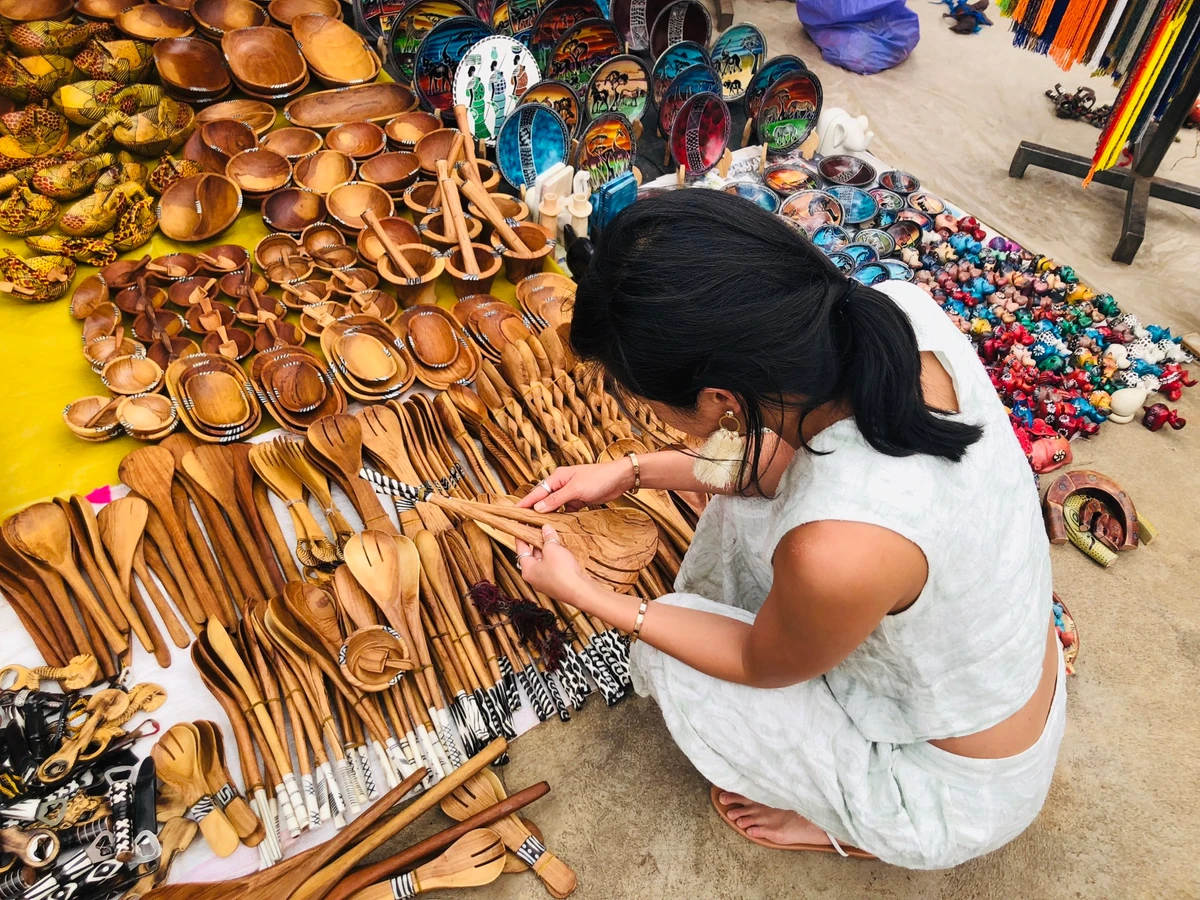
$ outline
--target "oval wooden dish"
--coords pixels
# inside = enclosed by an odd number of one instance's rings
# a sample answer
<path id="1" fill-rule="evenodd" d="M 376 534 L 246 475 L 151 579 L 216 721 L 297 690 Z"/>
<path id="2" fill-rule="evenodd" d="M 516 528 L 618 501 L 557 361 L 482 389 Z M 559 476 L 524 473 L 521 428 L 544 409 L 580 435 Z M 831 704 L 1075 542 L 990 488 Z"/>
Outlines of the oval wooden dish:
<path id="1" fill-rule="evenodd" d="M 223 175 L 207 173 L 178 180 L 163 193 L 158 206 L 159 228 L 170 239 L 185 242 L 195 242 L 209 240 L 222 232 L 235 221 L 242 207 L 242 193 L 235 183 Z"/>
<path id="2" fill-rule="evenodd" d="M 177 359 L 167 369 L 165 380 L 168 393 L 178 409 L 180 418 L 186 428 L 200 440 L 213 443 L 236 441 L 253 431 L 261 421 L 261 407 L 254 390 L 241 367 L 236 362 L 218 354 L 200 353 Z"/>
<path id="3" fill-rule="evenodd" d="M 19 23 L 46 20 L 64 20 L 70 17 L 73 7 L 70 0 L 0 0 L 0 17 L 9 21 Z"/>
<path id="4" fill-rule="evenodd" d="M 237 120 L 247 125 L 260 137 L 270 131 L 276 120 L 276 110 L 272 105 L 263 101 L 250 99 L 236 99 L 215 104 L 196 113 L 196 122 L 198 126 L 220 120 Z"/>
<path id="5" fill-rule="evenodd" d="M 335 378 L 348 395 L 364 402 L 378 402 L 399 396 L 412 385 L 416 372 L 412 357 L 402 342 L 384 322 L 369 316 L 351 315 L 336 320 L 322 330 L 320 336 L 322 352 L 330 362 Z"/>
<path id="6" fill-rule="evenodd" d="M 293 432 L 304 433 L 311 424 L 322 417 L 345 412 L 347 405 L 346 395 L 327 367 L 311 352 L 300 347 L 285 346 L 260 352 L 252 362 L 250 376 L 268 410 L 279 424 Z"/>
<path id="7" fill-rule="evenodd" d="M 130 37 L 151 42 L 163 39 L 188 36 L 195 31 L 195 23 L 187 12 L 166 6 L 154 4 L 135 5 L 118 14 L 114 21 L 118 29 Z"/>
<path id="8" fill-rule="evenodd" d="M 267 7 L 268 14 L 275 23 L 282 27 L 290 29 L 293 21 L 300 16 L 308 14 L 317 14 L 342 19 L 341 4 L 336 0 L 271 0 Z"/>
<path id="9" fill-rule="evenodd" d="M 170 92 L 185 100 L 221 95 L 232 87 L 231 77 L 219 50 L 209 41 L 194 36 L 163 39 L 155 42 L 153 51 L 156 68 L 164 87 Z"/>
<path id="10" fill-rule="evenodd" d="M 353 87 L 315 92 L 292 100 L 283 108 L 284 115 L 291 124 L 324 132 L 338 125 L 357 121 L 384 122 L 413 109 L 419 104 L 415 93 L 402 85 L 390 82 L 359 85 Z"/>
<path id="11" fill-rule="evenodd" d="M 274 97 L 297 89 L 304 84 L 308 76 L 307 64 L 295 41 L 286 30 L 270 26 L 257 26 L 232 30 L 221 37 L 221 47 L 234 78 L 243 89 L 252 94 Z"/>
<path id="12" fill-rule="evenodd" d="M 199 30 L 206 36 L 214 40 L 220 40 L 225 33 L 242 28 L 261 26 L 267 23 L 267 15 L 263 8 L 250 0 L 191 0 L 190 12 Z"/>
<path id="13" fill-rule="evenodd" d="M 316 14 L 306 14 L 295 17 L 290 24 L 296 41 L 309 65 L 320 81 L 330 87 L 343 87 L 373 82 L 380 72 L 381 62 L 364 38 L 338 18 Z"/>
<path id="14" fill-rule="evenodd" d="M 445 390 L 456 381 L 466 383 L 474 380 L 482 362 L 477 347 L 450 313 L 437 306 L 419 305 L 406 310 L 396 321 L 393 327 L 400 340 L 411 354 L 416 370 L 416 377 L 425 385 L 435 390 Z"/>

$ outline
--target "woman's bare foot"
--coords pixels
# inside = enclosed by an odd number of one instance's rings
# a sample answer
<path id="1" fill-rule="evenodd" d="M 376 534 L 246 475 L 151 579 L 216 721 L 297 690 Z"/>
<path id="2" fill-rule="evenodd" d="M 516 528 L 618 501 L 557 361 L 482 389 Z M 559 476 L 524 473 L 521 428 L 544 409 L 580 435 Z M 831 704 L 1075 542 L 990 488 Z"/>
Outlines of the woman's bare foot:
<path id="1" fill-rule="evenodd" d="M 750 836 L 783 845 L 799 844 L 832 845 L 827 833 L 793 811 L 773 808 L 752 801 L 739 794 L 722 791 L 719 796 L 720 803 L 728 808 L 728 818 Z"/>

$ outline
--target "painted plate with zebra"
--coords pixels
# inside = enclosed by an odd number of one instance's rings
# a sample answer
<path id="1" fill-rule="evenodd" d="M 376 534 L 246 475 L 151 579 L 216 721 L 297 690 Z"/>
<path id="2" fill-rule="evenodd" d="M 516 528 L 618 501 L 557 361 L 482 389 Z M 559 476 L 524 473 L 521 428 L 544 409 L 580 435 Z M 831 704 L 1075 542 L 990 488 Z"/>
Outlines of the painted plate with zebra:
<path id="1" fill-rule="evenodd" d="M 551 0 L 539 12 L 532 30 L 529 46 L 539 67 L 543 69 L 548 65 L 552 52 L 563 36 L 578 22 L 595 18 L 603 18 L 600 7 L 596 0 Z"/>
<path id="2" fill-rule="evenodd" d="M 685 40 L 691 40 L 707 47 L 712 35 L 712 19 L 707 7 L 699 0 L 674 0 L 656 16 L 650 31 L 650 52 L 656 57 L 669 47 Z"/>
<path id="3" fill-rule="evenodd" d="M 491 140 L 508 114 L 517 106 L 518 99 L 540 80 L 540 73 L 529 49 L 513 38 L 496 35 L 482 39 L 469 48 L 458 65 L 453 84 L 452 105 L 459 104 L 466 106 L 473 136 L 480 139 Z"/>
<path id="4" fill-rule="evenodd" d="M 713 69 L 706 65 L 695 65 L 681 72 L 670 84 L 664 94 L 662 101 L 658 106 L 660 129 L 663 135 L 670 136 L 674 120 L 679 110 L 690 97 L 705 92 L 720 94 L 721 88 L 718 77 Z"/>
<path id="5" fill-rule="evenodd" d="M 794 71 L 783 76 L 768 89 L 762 100 L 755 123 L 758 136 L 767 146 L 769 153 L 784 153 L 797 147 L 804 142 L 815 129 L 822 106 L 823 97 L 820 81 L 813 73 L 806 71 Z"/>
<path id="6" fill-rule="evenodd" d="M 406 85 L 412 85 L 414 76 L 414 60 L 421 41 L 436 24 L 443 20 L 460 16 L 468 16 L 472 13 L 467 6 L 457 0 L 413 0 L 390 23 L 385 38 L 386 56 L 384 66 L 389 75 L 396 81 Z"/>
<path id="7" fill-rule="evenodd" d="M 580 138 L 576 169 L 588 172 L 591 192 L 595 192 L 603 185 L 625 172 L 631 171 L 636 154 L 636 141 L 630 121 L 621 113 L 612 112 L 602 114 L 587 125 Z"/>
<path id="8" fill-rule="evenodd" d="M 597 18 L 578 22 L 567 31 L 551 54 L 546 76 L 568 82 L 578 93 L 584 90 L 595 72 L 604 62 L 622 52 L 622 41 L 611 21 Z"/>
<path id="9" fill-rule="evenodd" d="M 751 23 L 742 23 L 730 27 L 714 41 L 711 52 L 714 66 L 722 81 L 724 99 L 730 102 L 742 98 L 746 93 L 751 82 L 766 58 L 767 44 L 764 34 Z"/>
<path id="10" fill-rule="evenodd" d="M 731 125 L 729 109 L 718 93 L 704 92 L 692 96 L 683 105 L 675 117 L 670 136 L 670 151 L 676 163 L 684 168 L 687 174 L 693 176 L 704 174 L 717 165 L 728 147 Z"/>
<path id="11" fill-rule="evenodd" d="M 463 15 L 440 21 L 428 33 L 419 46 L 414 58 L 414 86 L 425 110 L 443 110 L 454 106 L 455 71 L 470 47 L 492 34 L 492 30 L 487 24 L 472 16 Z"/>
<path id="12" fill-rule="evenodd" d="M 593 119 L 605 113 L 614 112 L 619 113 L 632 122 L 641 118 L 647 107 L 649 88 L 649 75 L 645 63 L 638 57 L 627 53 L 612 58 L 602 64 L 596 71 L 587 88 L 585 103 L 588 117 Z"/>
<path id="13" fill-rule="evenodd" d="M 752 119 L 756 118 L 763 97 L 769 88 L 782 77 L 792 72 L 806 71 L 807 67 L 799 57 L 787 54 L 774 57 L 763 64 L 751 79 L 744 97 L 744 101 L 747 118 Z"/>
<path id="14" fill-rule="evenodd" d="M 532 103 L 519 106 L 503 121 L 496 138 L 496 159 L 502 175 L 513 188 L 532 187 L 539 175 L 558 163 L 568 163 L 571 142 L 568 128 L 561 116 L 547 106 Z"/>
<path id="15" fill-rule="evenodd" d="M 547 79 L 539 82 L 530 88 L 520 99 L 518 105 L 529 103 L 538 103 L 549 107 L 559 114 L 566 123 L 572 135 L 578 134 L 584 120 L 583 112 L 580 100 L 574 89 L 565 82 L 552 79 Z"/>

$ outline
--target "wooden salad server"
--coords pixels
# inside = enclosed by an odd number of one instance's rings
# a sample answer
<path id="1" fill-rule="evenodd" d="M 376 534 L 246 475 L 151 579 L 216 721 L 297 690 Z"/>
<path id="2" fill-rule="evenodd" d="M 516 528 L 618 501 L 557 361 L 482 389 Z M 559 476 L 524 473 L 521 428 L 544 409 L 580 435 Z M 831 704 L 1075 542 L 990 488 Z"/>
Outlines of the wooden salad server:
<path id="1" fill-rule="evenodd" d="M 452 436 L 465 457 L 469 466 L 485 491 L 496 494 L 504 493 L 503 487 L 487 465 L 474 441 L 468 433 L 466 425 L 461 418 L 453 400 L 445 393 L 441 393 L 434 399 L 434 406 L 442 425 Z"/>
<path id="2" fill-rule="evenodd" d="M 191 610 L 196 621 L 202 622 L 209 617 L 216 617 L 221 626 L 228 627 L 233 623 L 226 621 L 225 612 L 213 588 L 202 575 L 203 570 L 174 507 L 171 488 L 175 472 L 175 461 L 170 451 L 160 446 L 146 446 L 127 454 L 119 465 L 118 472 L 121 480 L 149 502 L 157 512 L 168 535 L 173 549 L 178 555 L 184 570 L 176 574 L 189 582 L 203 610 Z"/>
<path id="3" fill-rule="evenodd" d="M 303 441 L 278 436 L 272 442 L 281 457 L 300 478 L 306 488 L 322 508 L 324 515 L 334 534 L 339 550 L 355 531 L 341 513 L 335 508 L 326 476 L 305 454 Z"/>
<path id="4" fill-rule="evenodd" d="M 339 559 L 337 546 L 328 540 L 306 504 L 304 497 L 304 486 L 300 477 L 282 457 L 275 442 L 271 441 L 252 445 L 249 449 L 249 459 L 255 471 L 270 490 L 283 501 L 289 513 L 297 536 L 296 555 L 304 565 L 311 567 L 337 563 Z"/>
<path id="5" fill-rule="evenodd" d="M 169 729 L 150 752 L 159 778 L 174 788 L 195 819 L 210 848 L 218 858 L 231 856 L 240 844 L 237 832 L 221 808 L 217 806 L 209 793 L 200 762 L 199 738 L 195 728 L 188 723 L 180 723 Z"/>
<path id="6" fill-rule="evenodd" d="M 82 611 L 95 625 L 114 654 L 122 655 L 128 650 L 128 640 L 106 612 L 75 566 L 70 525 L 65 512 L 54 503 L 36 503 L 15 514 L 3 524 L 8 541 L 28 557 L 54 570 L 71 588 Z M 60 611 L 64 611 L 63 604 L 59 603 Z"/>
<path id="7" fill-rule="evenodd" d="M 499 878 L 504 869 L 505 847 L 497 832 L 485 828 L 471 831 L 457 840 L 438 857 L 412 871 L 356 892 L 351 896 L 351 900 L 406 900 L 419 894 L 438 889 L 471 887 L 489 884 Z"/>
<path id="8" fill-rule="evenodd" d="M 256 847 L 265 840 L 266 834 L 263 824 L 234 786 L 224 761 L 223 738 L 219 728 L 212 722 L 201 720 L 191 726 L 197 739 L 198 755 L 198 767 L 208 793 L 216 802 L 234 828 L 241 843 L 251 847 Z"/>
<path id="9" fill-rule="evenodd" d="M 391 476 L 408 486 L 419 487 L 422 481 L 409 459 L 400 422 L 394 410 L 383 404 L 364 408 L 357 416 L 363 444 L 374 458 L 380 461 Z M 397 509 L 402 532 L 410 535 L 421 527 L 419 518 L 410 507 L 406 509 Z"/>
<path id="10" fill-rule="evenodd" d="M 679 512 L 667 491 L 643 488 L 636 494 L 625 494 L 622 500 L 647 512 L 667 534 L 676 550 L 681 554 L 686 552 L 695 532 Z M 627 457 L 631 452 L 644 455 L 650 452 L 644 445 L 634 439 L 624 439 L 610 443 L 604 448 L 599 457 L 599 461 L 611 461 Z"/>
<path id="11" fill-rule="evenodd" d="M 111 585 L 102 571 L 93 548 L 91 533 L 77 513 L 77 509 L 66 498 L 58 497 L 52 501 L 64 512 L 70 532 L 78 568 L 91 588 L 93 594 L 118 629 L 128 636 L 137 616 L 129 607 L 128 599 L 123 597 L 124 603 L 118 603 L 119 592 L 114 593 Z M 140 641 L 144 635 L 143 648 L 153 654 L 153 643 L 137 620 L 137 634 Z"/>
<path id="12" fill-rule="evenodd" d="M 341 414 L 323 417 L 308 428 L 305 438 L 305 451 L 322 465 L 325 470 L 336 479 L 352 501 L 366 528 L 398 533 L 370 484 L 359 476 L 363 466 L 362 454 L 363 436 L 359 422 L 354 416 Z"/>
<path id="13" fill-rule="evenodd" d="M 515 814 L 510 814 L 489 826 L 502 838 L 506 847 L 527 863 L 556 898 L 565 898 L 573 892 L 577 885 L 577 877 L 573 870 L 541 844 Z M 458 821 L 483 812 L 504 800 L 506 795 L 498 777 L 491 771 L 481 770 L 441 801 L 441 808 L 446 815 Z"/>
<path id="14" fill-rule="evenodd" d="M 91 649 L 84 634 L 84 647 L 77 647 L 75 631 L 63 620 L 58 598 L 53 597 L 34 565 L 9 544 L 4 528 L 0 528 L 0 585 L 20 617 L 34 627 L 30 632 L 44 660 L 52 665 L 65 665 L 68 659 L 80 652 L 90 653 Z M 72 623 L 83 634 L 77 620 Z"/>

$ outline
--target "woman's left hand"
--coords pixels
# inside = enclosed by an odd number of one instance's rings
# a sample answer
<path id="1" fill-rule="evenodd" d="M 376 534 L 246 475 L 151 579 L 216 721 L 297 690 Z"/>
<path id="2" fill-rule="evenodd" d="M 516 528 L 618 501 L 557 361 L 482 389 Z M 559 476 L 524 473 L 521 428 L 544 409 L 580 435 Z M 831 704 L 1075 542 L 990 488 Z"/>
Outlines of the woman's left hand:
<path id="1" fill-rule="evenodd" d="M 543 549 L 535 548 L 521 540 L 516 541 L 517 560 L 523 579 L 537 590 L 556 600 L 577 605 L 575 601 L 582 591 L 592 580 L 583 570 L 574 555 L 562 545 L 554 528 L 546 524 L 543 528 Z"/>

